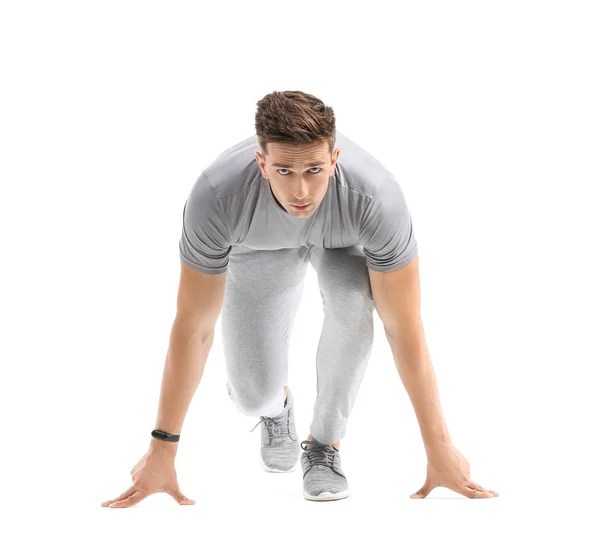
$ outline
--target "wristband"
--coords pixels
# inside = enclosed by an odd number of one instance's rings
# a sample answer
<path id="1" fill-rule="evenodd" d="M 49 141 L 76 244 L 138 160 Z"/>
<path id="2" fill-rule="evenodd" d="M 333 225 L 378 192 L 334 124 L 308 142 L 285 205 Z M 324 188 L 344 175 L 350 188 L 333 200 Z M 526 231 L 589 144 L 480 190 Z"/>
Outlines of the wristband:
<path id="1" fill-rule="evenodd" d="M 152 437 L 153 437 L 160 440 L 172 442 L 179 442 L 180 435 L 171 434 L 158 429 L 156 429 L 151 432 Z"/>

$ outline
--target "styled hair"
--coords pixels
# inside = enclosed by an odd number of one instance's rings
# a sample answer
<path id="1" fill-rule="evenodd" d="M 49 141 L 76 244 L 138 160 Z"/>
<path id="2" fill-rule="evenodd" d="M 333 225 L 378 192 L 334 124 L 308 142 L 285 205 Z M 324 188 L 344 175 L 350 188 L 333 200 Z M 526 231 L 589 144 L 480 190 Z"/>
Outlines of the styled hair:
<path id="1" fill-rule="evenodd" d="M 297 145 L 304 145 L 319 141 L 328 141 L 330 156 L 333 152 L 336 140 L 335 117 L 333 109 L 327 106 L 318 98 L 310 94 L 299 91 L 275 91 L 258 100 L 255 118 L 255 128 L 258 141 L 264 155 L 268 155 L 267 144 L 271 142 L 291 143 Z"/>

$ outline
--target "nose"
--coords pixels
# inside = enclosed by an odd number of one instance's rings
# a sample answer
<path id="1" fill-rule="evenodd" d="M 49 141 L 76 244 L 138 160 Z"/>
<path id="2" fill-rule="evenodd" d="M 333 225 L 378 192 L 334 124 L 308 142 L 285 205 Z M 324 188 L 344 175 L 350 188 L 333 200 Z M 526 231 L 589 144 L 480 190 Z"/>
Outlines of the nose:
<path id="1" fill-rule="evenodd" d="M 292 192 L 293 196 L 297 201 L 298 204 L 302 204 L 307 196 L 308 194 L 308 188 L 305 183 L 300 182 L 299 186 Z"/>

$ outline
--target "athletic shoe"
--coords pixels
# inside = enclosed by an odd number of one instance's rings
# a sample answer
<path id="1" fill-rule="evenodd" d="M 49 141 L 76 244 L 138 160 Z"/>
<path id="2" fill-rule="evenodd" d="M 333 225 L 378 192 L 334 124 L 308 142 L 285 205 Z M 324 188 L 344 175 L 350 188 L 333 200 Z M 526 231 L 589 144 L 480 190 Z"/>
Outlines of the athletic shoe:
<path id="1" fill-rule="evenodd" d="M 314 438 L 303 441 L 300 445 L 303 451 L 301 457 L 301 463 L 303 474 L 304 499 L 318 501 L 338 500 L 350 496 L 351 492 L 348 488 L 347 479 L 341 468 L 340 453 L 333 446 L 321 443 Z"/>
<path id="2" fill-rule="evenodd" d="M 268 472 L 290 472 L 295 471 L 295 467 L 300 455 L 300 450 L 298 444 L 298 438 L 295 427 L 295 421 L 293 407 L 294 401 L 290 390 L 286 384 L 287 396 L 287 402 L 281 414 L 275 417 L 260 416 L 260 420 L 251 431 L 261 424 L 261 437 L 260 460 L 263 469 Z"/>

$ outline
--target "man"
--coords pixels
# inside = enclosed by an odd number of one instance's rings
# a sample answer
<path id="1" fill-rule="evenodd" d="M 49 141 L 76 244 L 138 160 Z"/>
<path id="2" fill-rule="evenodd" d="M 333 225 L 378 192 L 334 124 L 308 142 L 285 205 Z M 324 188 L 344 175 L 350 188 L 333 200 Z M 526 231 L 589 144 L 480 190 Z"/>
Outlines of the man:
<path id="1" fill-rule="evenodd" d="M 424 498 L 436 486 L 444 486 L 474 499 L 498 495 L 471 481 L 469 463 L 453 445 L 444 421 L 421 322 L 417 245 L 405 199 L 393 175 L 369 153 L 336 129 L 333 110 L 311 95 L 294 90 L 269 94 L 259 101 L 255 121 L 256 134 L 222 152 L 200 175 L 185 204 L 180 245 L 181 275 L 177 310 L 164 372 L 157 422 L 149 450 L 132 471 L 133 485 L 120 496 L 101 505 L 128 508 L 154 492 L 167 491 L 181 504 L 194 504 L 179 489 L 174 468 L 174 457 L 183 421 L 211 348 L 216 320 L 221 313 L 227 375 L 226 387 L 231 401 L 243 413 L 256 418 L 261 426 L 260 464 L 268 472 L 293 472 L 300 457 L 304 498 L 311 500 L 334 500 L 348 497 L 351 491 L 341 466 L 340 445 L 370 355 L 373 337 L 373 309 L 381 317 L 399 374 L 414 406 L 429 457 L 425 485 L 411 498 Z M 293 396 L 288 386 L 287 361 L 290 333 L 298 306 L 308 262 L 315 268 L 324 305 L 324 322 L 317 354 L 317 394 L 309 436 L 299 444 L 295 426 Z"/>

